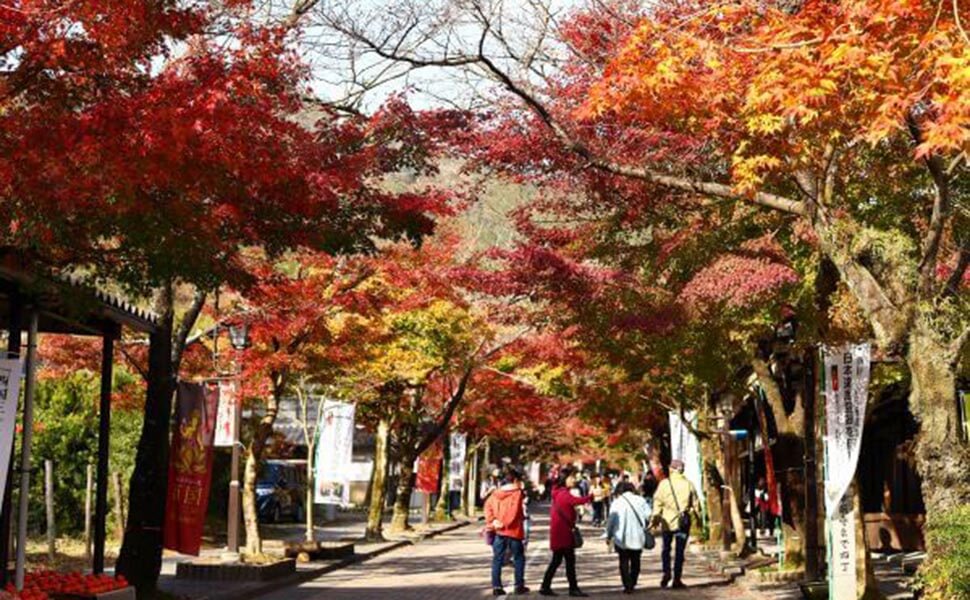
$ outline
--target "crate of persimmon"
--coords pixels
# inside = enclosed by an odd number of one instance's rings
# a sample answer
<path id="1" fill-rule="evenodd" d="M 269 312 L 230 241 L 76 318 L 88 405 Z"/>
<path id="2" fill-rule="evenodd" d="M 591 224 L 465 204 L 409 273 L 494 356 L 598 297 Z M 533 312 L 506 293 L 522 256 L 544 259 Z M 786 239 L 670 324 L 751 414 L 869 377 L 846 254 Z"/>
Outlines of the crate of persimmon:
<path id="1" fill-rule="evenodd" d="M 23 591 L 17 592 L 13 585 L 8 585 L 6 591 L 12 598 L 20 600 L 135 600 L 135 589 L 129 586 L 123 576 L 115 577 L 104 575 L 84 574 L 77 572 L 64 573 L 51 571 L 34 571 L 26 574 Z"/>

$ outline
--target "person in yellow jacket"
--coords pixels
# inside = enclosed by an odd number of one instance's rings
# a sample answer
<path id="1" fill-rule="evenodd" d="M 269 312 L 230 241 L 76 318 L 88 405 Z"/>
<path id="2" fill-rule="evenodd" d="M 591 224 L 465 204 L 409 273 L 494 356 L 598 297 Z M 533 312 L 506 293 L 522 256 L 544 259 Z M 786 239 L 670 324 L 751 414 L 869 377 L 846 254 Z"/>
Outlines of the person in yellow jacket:
<path id="1" fill-rule="evenodd" d="M 652 525 L 661 527 L 663 542 L 662 553 L 663 576 L 660 587 L 666 588 L 671 582 L 671 574 L 673 574 L 672 588 L 685 588 L 682 578 L 683 565 L 690 529 L 691 521 L 697 519 L 698 497 L 694 486 L 684 475 L 684 463 L 680 460 L 673 460 L 670 465 L 670 476 L 658 484 L 653 499 L 653 514 L 651 520 Z M 674 546 L 674 556 L 673 573 L 671 573 L 671 550 Z"/>

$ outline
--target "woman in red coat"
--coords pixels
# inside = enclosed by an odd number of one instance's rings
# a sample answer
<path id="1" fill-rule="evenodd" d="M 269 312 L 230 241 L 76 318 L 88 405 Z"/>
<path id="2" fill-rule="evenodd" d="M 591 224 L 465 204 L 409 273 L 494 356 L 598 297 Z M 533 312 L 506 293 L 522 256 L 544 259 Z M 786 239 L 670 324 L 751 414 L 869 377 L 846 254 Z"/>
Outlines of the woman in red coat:
<path id="1" fill-rule="evenodd" d="M 575 507 L 592 501 L 592 495 L 581 497 L 573 496 L 570 491 L 577 484 L 574 470 L 567 467 L 560 472 L 557 485 L 553 487 L 550 514 L 550 548 L 553 552 L 551 561 L 545 573 L 542 586 L 539 593 L 545 596 L 557 595 L 551 589 L 552 580 L 564 559 L 566 564 L 566 573 L 569 586 L 569 596 L 578 597 L 588 596 L 579 589 L 576 574 L 576 563 L 573 533 L 577 518 Z"/>

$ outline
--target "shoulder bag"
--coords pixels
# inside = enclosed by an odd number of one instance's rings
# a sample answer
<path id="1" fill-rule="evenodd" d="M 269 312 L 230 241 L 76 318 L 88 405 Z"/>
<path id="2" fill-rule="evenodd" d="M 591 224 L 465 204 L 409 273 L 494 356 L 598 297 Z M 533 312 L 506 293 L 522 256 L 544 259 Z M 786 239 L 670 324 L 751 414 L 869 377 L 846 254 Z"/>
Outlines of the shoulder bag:
<path id="1" fill-rule="evenodd" d="M 577 526 L 573 525 L 571 530 L 573 541 L 573 548 L 581 548 L 584 544 L 584 540 L 581 532 Z M 560 517 L 568 523 L 569 522 L 558 503 L 553 499 L 553 505 L 556 509 Z"/>
<path id="2" fill-rule="evenodd" d="M 692 524 L 689 509 L 691 505 L 691 494 L 689 491 L 688 506 L 687 505 L 688 510 L 681 510 L 672 481 L 670 481 L 671 492 L 678 512 L 678 532 L 689 534 Z"/>
<path id="3" fill-rule="evenodd" d="M 630 507 L 634 515 L 644 534 L 644 549 L 648 550 L 652 550 L 656 544 L 655 537 L 640 517 L 638 512 L 632 502 L 624 496 L 621 496 Z"/>

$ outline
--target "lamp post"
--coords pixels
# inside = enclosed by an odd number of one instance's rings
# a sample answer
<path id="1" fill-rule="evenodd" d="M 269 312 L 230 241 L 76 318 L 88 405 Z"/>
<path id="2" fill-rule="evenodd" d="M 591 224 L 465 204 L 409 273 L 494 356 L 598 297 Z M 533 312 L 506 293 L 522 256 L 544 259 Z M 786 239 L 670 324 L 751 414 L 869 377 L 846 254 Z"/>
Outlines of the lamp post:
<path id="1" fill-rule="evenodd" d="M 239 392 L 238 384 L 240 369 L 236 367 L 235 374 L 236 389 L 233 400 L 236 404 L 234 415 L 229 499 L 228 514 L 227 550 L 234 557 L 238 558 L 239 548 L 240 494 L 239 470 L 240 456 L 241 400 L 238 396 Z M 248 324 L 244 323 L 240 325 L 232 325 L 228 327 L 231 346 L 236 350 L 242 350 L 249 347 L 250 343 Z"/>

